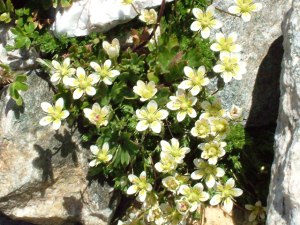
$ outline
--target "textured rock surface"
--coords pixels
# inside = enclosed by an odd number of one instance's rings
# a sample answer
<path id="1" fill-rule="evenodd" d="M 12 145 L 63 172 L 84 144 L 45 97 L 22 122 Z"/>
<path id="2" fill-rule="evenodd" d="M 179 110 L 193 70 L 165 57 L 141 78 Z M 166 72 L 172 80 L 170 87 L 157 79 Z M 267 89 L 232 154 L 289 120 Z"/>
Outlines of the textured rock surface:
<path id="1" fill-rule="evenodd" d="M 242 56 L 242 60 L 247 62 L 247 72 L 243 77 L 243 81 L 233 81 L 226 85 L 223 91 L 218 93 L 228 109 L 232 103 L 243 107 L 248 126 L 260 126 L 269 124 L 271 122 L 275 122 L 277 117 L 279 93 L 279 81 L 281 57 L 283 53 L 279 37 L 282 35 L 281 26 L 285 13 L 290 9 L 291 5 L 290 0 L 266 0 L 262 1 L 263 9 L 257 13 L 253 13 L 251 21 L 247 23 L 243 22 L 241 18 L 235 17 L 216 10 L 219 19 L 224 22 L 224 26 L 222 27 L 222 31 L 227 34 L 234 31 L 238 33 L 238 42 L 243 46 Z M 226 10 L 233 4 L 233 1 L 215 0 L 214 5 L 221 9 Z"/>
<path id="2" fill-rule="evenodd" d="M 52 28 L 55 34 L 66 34 L 69 36 L 81 36 L 86 35 L 93 31 L 99 31 L 104 32 L 120 24 L 125 23 L 137 16 L 137 14 L 131 5 L 123 5 L 120 0 L 79 0 L 74 2 L 70 8 L 62 10 L 57 10 L 55 18 L 55 22 Z M 162 0 L 135 0 L 134 4 L 138 10 L 144 8 L 157 6 L 161 4 Z M 167 0 L 166 2 L 174 1 L 172 0 Z"/>
<path id="3" fill-rule="evenodd" d="M 267 225 L 300 225 L 300 194 L 299 190 L 300 184 L 300 178 L 299 174 L 300 168 L 300 17 L 299 13 L 300 9 L 300 0 L 293 0 L 293 6 L 288 15 L 283 25 L 284 43 L 284 59 L 282 65 L 281 84 L 280 88 L 281 92 L 279 115 L 277 122 L 277 127 L 275 137 L 275 155 L 272 170 L 270 189 L 268 200 L 268 212 Z"/>
<path id="4" fill-rule="evenodd" d="M 18 50 L 7 52 L 5 48 L 6 45 L 12 45 L 14 41 L 13 36 L 13 35 L 10 31 L 10 27 L 6 25 L 0 25 L 0 63 L 8 64 L 12 69 L 21 70 L 31 69 L 32 68 L 36 65 L 35 60 L 37 56 L 37 52 L 33 49 L 29 51 L 19 50 Z"/>
<path id="5" fill-rule="evenodd" d="M 47 225 L 74 224 L 78 222 L 87 225 L 108 225 L 116 205 L 116 201 L 112 195 L 110 186 L 96 182 L 89 182 L 86 178 L 88 167 L 87 159 L 89 151 L 82 148 L 79 142 L 79 132 L 62 127 L 59 132 L 54 132 L 50 127 L 41 127 L 38 123 L 43 114 L 39 104 L 43 101 L 53 102 L 47 82 L 33 74 L 28 77 L 30 89 L 23 94 L 25 108 L 19 110 L 6 93 L 2 93 L 0 104 L 0 178 L 1 182 L 0 195 L 0 211 L 14 219 L 22 220 L 37 224 Z"/>

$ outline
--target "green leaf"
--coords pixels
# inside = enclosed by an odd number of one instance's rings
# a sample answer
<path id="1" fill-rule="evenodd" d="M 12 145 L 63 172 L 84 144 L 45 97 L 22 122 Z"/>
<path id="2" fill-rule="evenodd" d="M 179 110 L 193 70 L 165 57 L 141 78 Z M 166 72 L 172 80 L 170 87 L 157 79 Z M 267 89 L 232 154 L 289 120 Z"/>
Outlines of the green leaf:
<path id="1" fill-rule="evenodd" d="M 7 12 L 7 9 L 5 3 L 4 4 L 3 0 L 0 0 L 0 12 Z"/>
<path id="2" fill-rule="evenodd" d="M 27 76 L 25 75 L 17 75 L 17 78 L 16 76 L 15 81 L 20 82 L 25 82 L 27 80 Z"/>
<path id="3" fill-rule="evenodd" d="M 6 3 L 7 11 L 9 12 L 13 12 L 14 11 L 14 7 L 11 1 L 12 0 L 7 0 Z"/>
<path id="4" fill-rule="evenodd" d="M 19 82 L 15 82 L 14 85 L 16 90 L 21 91 L 27 91 L 28 89 L 28 85 L 24 83 Z"/>
<path id="5" fill-rule="evenodd" d="M 10 14 L 8 13 L 2 13 L 0 16 L 0 21 L 2 22 L 9 23 L 11 20 Z"/>

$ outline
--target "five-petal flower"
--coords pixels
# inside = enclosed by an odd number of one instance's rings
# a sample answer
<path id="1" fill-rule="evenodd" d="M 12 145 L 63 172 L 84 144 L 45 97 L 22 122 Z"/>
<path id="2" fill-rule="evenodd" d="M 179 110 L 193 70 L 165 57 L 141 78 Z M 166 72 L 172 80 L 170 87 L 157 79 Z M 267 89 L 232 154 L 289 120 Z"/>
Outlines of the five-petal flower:
<path id="1" fill-rule="evenodd" d="M 140 14 L 139 19 L 147 24 L 147 25 L 156 24 L 157 20 L 157 12 L 153 9 L 148 10 L 146 9 L 142 9 Z"/>
<path id="2" fill-rule="evenodd" d="M 137 85 L 133 87 L 133 89 L 134 93 L 135 93 L 141 97 L 140 100 L 143 102 L 152 98 L 157 93 L 157 89 L 155 87 L 155 83 L 152 81 L 151 81 L 148 83 L 146 83 L 140 80 L 138 80 L 137 83 Z"/>
<path id="3" fill-rule="evenodd" d="M 226 144 L 225 142 L 212 141 L 208 143 L 203 143 L 198 145 L 198 149 L 199 148 L 203 151 L 200 158 L 207 159 L 209 164 L 214 165 L 217 163 L 218 159 L 219 158 L 224 156 L 226 152 L 225 151 L 224 146 L 225 148 Z"/>
<path id="4" fill-rule="evenodd" d="M 225 172 L 222 168 L 215 166 L 217 165 L 212 165 L 201 159 L 196 158 L 196 159 L 193 160 L 193 162 L 197 169 L 191 174 L 191 178 L 194 180 L 204 179 L 205 182 L 208 188 L 212 188 L 215 184 L 216 180 L 216 178 L 220 178 L 220 177 L 224 176 Z"/>
<path id="5" fill-rule="evenodd" d="M 97 73 L 93 73 L 94 76 L 99 76 L 100 80 L 101 81 L 102 81 L 107 85 L 112 85 L 112 84 L 116 77 L 120 75 L 120 72 L 117 70 L 111 69 L 111 64 L 112 64 L 111 60 L 106 60 L 103 65 L 100 65 L 95 62 L 91 62 L 90 65 L 95 71 Z"/>
<path id="6" fill-rule="evenodd" d="M 207 201 L 209 198 L 209 194 L 202 189 L 204 189 L 202 184 L 200 183 L 198 183 L 193 186 L 194 187 L 190 187 L 187 185 L 181 185 L 178 191 L 180 194 L 184 195 L 184 198 L 189 202 L 190 206 L 190 207 L 189 211 L 192 212 L 196 211 L 200 204 L 203 202 Z"/>
<path id="7" fill-rule="evenodd" d="M 238 15 L 241 15 L 242 19 L 246 22 L 250 21 L 251 17 L 251 12 L 256 12 L 262 9 L 262 4 L 260 3 L 253 3 L 253 0 L 235 0 L 236 5 L 230 6 L 228 10 L 230 13 Z"/>
<path id="8" fill-rule="evenodd" d="M 43 111 L 47 113 L 48 113 L 48 115 L 42 118 L 39 122 L 39 123 L 41 126 L 45 126 L 51 123 L 52 123 L 52 125 L 53 129 L 58 130 L 61 125 L 61 120 L 66 118 L 69 116 L 69 112 L 67 110 L 63 110 L 64 106 L 64 102 L 63 98 L 59 98 L 55 103 L 55 104 L 53 107 L 50 103 L 46 102 L 42 102 L 41 105 Z"/>
<path id="9" fill-rule="evenodd" d="M 93 155 L 94 158 L 91 162 L 90 160 L 89 166 L 92 167 L 99 165 L 101 163 L 105 163 L 109 162 L 112 158 L 112 154 L 109 154 L 109 145 L 106 141 L 106 144 L 105 142 L 100 150 L 96 145 L 94 145 L 90 146 L 90 149 Z"/>
<path id="10" fill-rule="evenodd" d="M 223 207 L 226 212 L 230 213 L 233 207 L 233 197 L 238 197 L 242 195 L 243 193 L 243 191 L 241 189 L 233 187 L 235 186 L 235 182 L 233 178 L 231 178 L 227 180 L 227 181 L 224 186 L 223 184 L 217 183 L 216 194 L 212 197 L 210 201 L 210 205 L 214 206 L 219 204 L 221 202 L 223 203 Z"/>
<path id="11" fill-rule="evenodd" d="M 97 103 L 94 103 L 91 109 L 89 108 L 85 108 L 83 109 L 85 117 L 88 118 L 91 123 L 95 125 L 99 128 L 101 126 L 106 126 L 108 123 L 108 116 L 110 112 L 110 108 L 109 106 L 99 107 L 101 106 Z"/>
<path id="12" fill-rule="evenodd" d="M 81 98 L 84 93 L 85 93 L 90 96 L 92 96 L 96 94 L 96 89 L 92 86 L 94 85 L 98 82 L 100 78 L 96 74 L 92 74 L 88 76 L 86 76 L 86 72 L 85 71 L 82 67 L 78 67 L 76 71 L 76 78 L 70 78 L 68 79 L 68 83 L 71 87 L 75 87 L 75 91 L 73 93 L 73 99 L 77 99 Z"/>
<path id="13" fill-rule="evenodd" d="M 207 39 L 210 35 L 210 30 L 211 28 L 216 29 L 218 29 L 222 27 L 222 22 L 221 22 L 214 17 L 215 10 L 214 6 L 210 5 L 206 10 L 206 12 L 203 12 L 201 9 L 197 8 L 193 8 L 192 13 L 193 11 L 193 15 L 196 17 L 196 21 L 193 22 L 190 27 L 192 31 L 201 31 L 201 36 L 205 39 Z"/>
<path id="14" fill-rule="evenodd" d="M 171 140 L 171 146 L 170 143 L 164 140 L 163 139 L 160 143 L 162 151 L 163 152 L 164 152 L 171 155 L 174 158 L 175 162 L 179 164 L 182 163 L 185 156 L 189 151 L 190 153 L 190 148 L 186 147 L 180 147 L 179 142 L 177 139 L 173 138 Z"/>
<path id="15" fill-rule="evenodd" d="M 193 110 L 193 107 L 196 103 L 197 102 L 197 98 L 188 93 L 188 94 L 182 89 L 178 89 L 176 93 L 176 96 L 170 96 L 170 99 L 171 101 L 167 103 L 167 108 L 171 110 L 178 110 L 177 117 L 178 122 L 180 122 L 184 120 L 187 114 L 189 115 L 189 117 L 194 118 L 198 115 L 197 114 L 194 108 Z"/>
<path id="16" fill-rule="evenodd" d="M 237 33 L 233 32 L 226 37 L 223 33 L 217 33 L 216 36 L 216 43 L 213 43 L 210 48 L 213 51 L 217 52 L 221 52 L 236 53 L 241 51 L 241 49 L 242 49 L 240 45 L 236 44 L 235 43 L 237 39 Z"/>
<path id="17" fill-rule="evenodd" d="M 150 192 L 152 189 L 152 185 L 149 183 L 147 183 L 146 173 L 144 170 L 140 175 L 139 177 L 135 176 L 134 174 L 130 174 L 128 177 L 129 181 L 133 184 L 128 188 L 127 193 L 128 195 L 132 195 L 133 194 L 138 193 L 137 201 L 144 202 L 147 196 L 147 192 Z"/>
<path id="18" fill-rule="evenodd" d="M 161 133 L 162 123 L 161 121 L 167 118 L 168 114 L 169 114 L 167 110 L 158 110 L 158 106 L 156 102 L 152 99 L 147 105 L 146 109 L 144 109 L 136 110 L 136 114 L 138 119 L 140 120 L 135 128 L 139 131 L 144 131 L 148 129 L 149 128 L 155 133 Z"/>
<path id="19" fill-rule="evenodd" d="M 178 87 L 180 89 L 185 89 L 183 90 L 190 89 L 190 93 L 194 96 L 198 95 L 200 91 L 201 91 L 203 87 L 209 84 L 209 79 L 206 77 L 205 76 L 206 71 L 204 66 L 199 67 L 197 71 L 193 70 L 191 67 L 185 66 L 184 68 L 184 72 L 188 80 L 186 80 L 180 83 Z"/>
<path id="20" fill-rule="evenodd" d="M 74 75 L 76 71 L 77 70 L 71 67 L 70 66 L 70 58 L 65 58 L 61 65 L 57 60 L 52 60 L 52 64 L 53 68 L 51 70 L 51 76 L 50 81 L 56 84 L 60 82 L 62 80 L 64 85 L 68 86 L 68 78 L 73 75 Z"/>
<path id="21" fill-rule="evenodd" d="M 236 53 L 221 52 L 220 55 L 220 60 L 216 63 L 218 64 L 213 67 L 213 71 L 217 73 L 220 73 L 225 83 L 231 82 L 232 78 L 233 78 L 237 80 L 241 80 L 242 79 L 242 75 L 246 73 L 246 63 L 240 60 L 240 54 Z"/>

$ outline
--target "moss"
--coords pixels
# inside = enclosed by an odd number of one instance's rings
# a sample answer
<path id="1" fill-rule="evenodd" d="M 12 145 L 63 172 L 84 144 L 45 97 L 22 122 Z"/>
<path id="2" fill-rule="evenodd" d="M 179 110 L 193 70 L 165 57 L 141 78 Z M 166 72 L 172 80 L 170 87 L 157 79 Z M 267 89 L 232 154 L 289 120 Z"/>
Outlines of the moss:
<path id="1" fill-rule="evenodd" d="M 266 204 L 270 179 L 270 172 L 274 154 L 273 152 L 275 125 L 265 127 L 249 128 L 245 128 L 239 124 L 237 125 L 231 125 L 231 131 L 226 140 L 227 142 L 227 148 L 226 146 L 227 155 L 224 161 L 226 168 L 230 168 L 228 173 L 237 178 L 239 185 L 244 191 L 244 198 L 239 200 L 244 204 L 245 202 L 252 203 L 260 200 Z"/>

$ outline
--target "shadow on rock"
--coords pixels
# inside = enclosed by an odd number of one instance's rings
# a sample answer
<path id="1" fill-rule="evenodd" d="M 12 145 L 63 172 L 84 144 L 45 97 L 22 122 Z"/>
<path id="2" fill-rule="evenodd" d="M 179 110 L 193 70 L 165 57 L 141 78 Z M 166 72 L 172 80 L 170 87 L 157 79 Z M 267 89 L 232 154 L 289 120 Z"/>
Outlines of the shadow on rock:
<path id="1" fill-rule="evenodd" d="M 281 64 L 283 57 L 284 50 L 283 49 L 283 37 L 281 36 L 272 43 L 267 54 L 263 60 L 259 68 L 252 95 L 252 104 L 246 126 L 248 127 L 261 126 L 265 126 L 276 122 L 278 115 L 280 92 L 280 82 Z"/>

